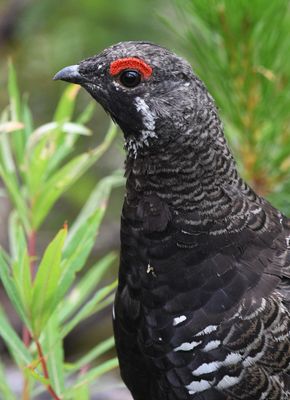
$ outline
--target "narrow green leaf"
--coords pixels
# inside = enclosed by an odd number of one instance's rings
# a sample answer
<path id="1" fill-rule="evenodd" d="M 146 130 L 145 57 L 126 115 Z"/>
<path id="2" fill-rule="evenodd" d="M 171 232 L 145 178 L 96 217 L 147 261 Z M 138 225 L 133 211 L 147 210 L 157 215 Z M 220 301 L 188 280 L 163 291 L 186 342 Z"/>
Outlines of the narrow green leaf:
<path id="1" fill-rule="evenodd" d="M 89 385 L 87 384 L 85 384 L 81 386 L 77 388 L 76 387 L 72 395 L 71 399 L 74 400 L 89 400 L 90 398 L 90 394 Z"/>
<path id="2" fill-rule="evenodd" d="M 66 88 L 57 106 L 57 108 L 53 119 L 57 122 L 65 122 L 71 120 L 74 109 L 76 97 L 80 89 L 80 86 L 71 84 Z"/>
<path id="3" fill-rule="evenodd" d="M 38 337 L 41 331 L 57 305 L 57 299 L 56 290 L 59 283 L 59 280 L 61 273 L 60 265 L 63 246 L 67 233 L 67 229 L 63 228 L 59 232 L 47 248 L 41 261 L 34 281 L 33 287 L 31 308 L 33 332 L 36 337 Z"/>
<path id="4" fill-rule="evenodd" d="M 34 205 L 32 211 L 33 224 L 34 230 L 38 228 L 53 205 L 60 196 L 102 156 L 109 146 L 116 134 L 116 129 L 113 125 L 109 130 L 103 142 L 96 148 L 90 152 L 79 155 L 59 169 L 39 190 L 37 200 Z"/>
<path id="5" fill-rule="evenodd" d="M 112 264 L 112 262 L 116 259 L 116 255 L 114 253 L 110 253 L 105 256 L 93 266 L 89 268 L 88 272 L 83 276 L 77 284 L 63 301 L 63 303 L 60 308 L 60 319 L 62 322 L 70 317 L 86 300 L 96 288 L 104 274 Z"/>
<path id="6" fill-rule="evenodd" d="M 79 231 L 83 225 L 86 225 L 88 218 L 92 216 L 96 211 L 98 209 L 105 210 L 110 193 L 112 189 L 123 185 L 124 183 L 123 173 L 121 171 L 117 171 L 110 176 L 104 178 L 98 183 L 96 187 L 91 194 L 88 200 L 82 209 L 80 213 L 72 226 L 69 231 L 68 238 L 65 248 L 66 254 L 70 253 L 72 248 L 74 248 L 76 244 L 75 242 L 79 236 Z"/>
<path id="7" fill-rule="evenodd" d="M 8 71 L 8 89 L 10 101 L 11 115 L 13 120 L 22 122 L 22 117 L 21 102 L 20 95 L 18 87 L 16 73 L 12 63 L 10 61 Z M 25 143 L 25 138 L 22 130 L 20 130 L 14 134 L 12 138 L 13 145 L 18 162 L 22 162 Z"/>
<path id="8" fill-rule="evenodd" d="M 113 337 L 111 337 L 96 345 L 95 347 L 82 357 L 76 362 L 72 364 L 67 364 L 66 369 L 67 369 L 69 373 L 75 372 L 79 370 L 83 367 L 93 362 L 99 357 L 109 350 L 114 347 L 115 342 Z"/>
<path id="9" fill-rule="evenodd" d="M 69 391 L 71 394 L 75 390 L 84 385 L 86 385 L 92 382 L 104 374 L 118 367 L 118 360 L 117 358 L 113 358 L 90 370 L 79 378 L 76 383 Z"/>
<path id="10" fill-rule="evenodd" d="M 7 346 L 9 350 L 13 356 L 18 366 L 22 368 L 32 363 L 32 359 L 30 354 L 28 350 L 22 342 L 11 325 L 6 316 L 2 308 L 0 308 L 0 335 Z"/>
<path id="11" fill-rule="evenodd" d="M 101 309 L 113 302 L 114 297 L 111 293 L 115 289 L 117 285 L 117 281 L 114 282 L 98 290 L 94 296 L 81 308 L 71 320 L 64 325 L 61 331 L 61 336 L 64 337 L 70 332 L 83 320 L 89 317 Z M 107 297 L 110 293 L 112 296 Z"/>
<path id="12" fill-rule="evenodd" d="M 84 124 L 88 123 L 88 122 L 92 117 L 96 107 L 95 102 L 96 101 L 90 101 L 88 105 L 80 115 L 78 116 L 77 121 L 80 124 Z"/>
<path id="13" fill-rule="evenodd" d="M 43 333 L 43 347 L 46 357 L 50 380 L 52 386 L 58 395 L 60 396 L 64 390 L 64 373 L 63 366 L 64 358 L 63 343 L 60 334 L 59 320 L 58 313 L 55 311 L 49 320 Z"/>
<path id="14" fill-rule="evenodd" d="M 30 260 L 27 251 L 27 245 L 25 235 L 22 226 L 21 226 L 16 212 L 12 212 L 9 219 L 9 235 L 10 249 L 12 256 L 12 269 L 14 281 L 21 299 L 21 301 L 26 312 L 26 315 L 28 315 L 30 309 L 32 289 L 32 283 L 30 269 Z"/>
<path id="15" fill-rule="evenodd" d="M 17 82 L 16 72 L 14 67 L 11 61 L 10 60 L 8 67 L 8 90 L 9 94 L 11 111 L 13 119 L 21 121 L 21 102 L 20 95 Z"/>
<path id="16" fill-rule="evenodd" d="M 19 189 L 19 185 L 13 173 L 9 173 L 6 169 L 3 168 L 3 164 L 0 164 L 0 175 L 9 194 L 10 198 L 17 210 L 24 226 L 27 232 L 30 228 L 30 224 L 28 220 L 28 210 L 20 190 Z M 1 143 L 0 146 L 1 149 Z"/>
<path id="17" fill-rule="evenodd" d="M 18 288 L 14 281 L 10 275 L 10 271 L 6 261 L 2 253 L 2 251 L 0 248 L 0 276 L 2 283 L 9 298 L 11 302 L 16 310 L 18 314 L 30 331 L 31 329 L 30 322 L 27 316 Z"/>
<path id="18" fill-rule="evenodd" d="M 80 271 L 84 266 L 88 256 L 93 246 L 95 241 L 96 231 L 103 216 L 103 211 L 97 210 L 94 216 L 88 219 L 87 223 L 87 227 L 83 226 L 79 231 L 79 240 L 76 244 L 76 248 L 70 253 L 64 252 L 64 260 L 62 263 L 62 269 L 63 271 L 59 288 L 59 299 L 62 299 L 65 294 L 72 284 L 75 278 L 76 273 Z"/>
<path id="19" fill-rule="evenodd" d="M 30 367 L 29 368 L 25 368 L 25 370 L 24 370 L 26 375 L 32 377 L 33 379 L 34 380 L 41 383 L 45 386 L 49 386 L 47 385 L 51 382 L 43 376 L 43 375 L 38 372 L 39 371 Z"/>
<path id="20" fill-rule="evenodd" d="M 33 126 L 33 118 L 32 114 L 28 105 L 28 100 L 25 96 L 24 98 L 23 105 L 23 115 L 24 131 L 26 139 L 26 147 L 27 145 L 27 141 L 34 129 Z"/>

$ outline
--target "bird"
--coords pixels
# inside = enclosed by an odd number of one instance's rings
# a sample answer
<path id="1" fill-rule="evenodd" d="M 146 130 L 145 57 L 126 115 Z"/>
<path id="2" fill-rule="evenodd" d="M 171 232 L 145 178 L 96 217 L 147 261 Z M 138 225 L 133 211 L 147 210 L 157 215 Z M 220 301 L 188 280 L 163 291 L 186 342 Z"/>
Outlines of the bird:
<path id="1" fill-rule="evenodd" d="M 127 41 L 113 45 L 94 56 L 59 71 L 53 79 L 79 84 L 101 105 L 123 132 L 126 155 L 125 168 L 126 186 L 121 218 L 121 242 L 119 276 L 113 311 L 113 326 L 121 376 L 135 400 L 260 400 L 264 399 L 281 400 L 290 398 L 290 220 L 266 200 L 258 195 L 241 177 L 224 135 L 224 129 L 214 100 L 186 60 L 164 47 L 145 41 Z"/>

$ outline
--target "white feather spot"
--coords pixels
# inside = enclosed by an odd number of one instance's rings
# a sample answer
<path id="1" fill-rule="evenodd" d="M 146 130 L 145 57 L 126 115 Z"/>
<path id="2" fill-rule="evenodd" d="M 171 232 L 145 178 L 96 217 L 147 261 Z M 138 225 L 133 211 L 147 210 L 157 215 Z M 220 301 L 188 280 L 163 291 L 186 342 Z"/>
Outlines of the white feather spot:
<path id="1" fill-rule="evenodd" d="M 186 387 L 188 390 L 189 394 L 194 394 L 198 392 L 201 392 L 205 390 L 210 388 L 212 383 L 213 382 L 205 380 L 201 380 L 199 381 L 194 381 L 192 382 L 188 385 Z"/>
<path id="2" fill-rule="evenodd" d="M 186 316 L 182 315 L 181 316 L 174 318 L 173 322 L 173 326 L 175 326 L 181 323 L 187 319 Z"/>
<path id="3" fill-rule="evenodd" d="M 219 340 L 213 340 L 208 343 L 207 344 L 204 348 L 203 351 L 207 352 L 217 348 L 221 343 L 221 341 Z"/>
<path id="4" fill-rule="evenodd" d="M 225 375 L 217 385 L 216 387 L 221 390 L 221 389 L 225 389 L 230 387 L 240 382 L 241 379 L 241 375 L 237 377 L 229 376 L 230 375 Z"/>
<path id="5" fill-rule="evenodd" d="M 177 351 L 189 351 L 196 347 L 203 342 L 201 341 L 197 342 L 193 341 L 194 342 L 187 342 L 183 343 L 178 347 L 174 348 L 175 353 Z"/>
<path id="6" fill-rule="evenodd" d="M 229 354 L 228 354 L 224 361 L 215 361 L 208 363 L 204 363 L 197 368 L 191 373 L 195 376 L 198 376 L 203 374 L 207 374 L 216 371 L 222 367 L 223 366 L 225 366 L 235 364 L 241 361 L 242 360 L 242 356 L 238 353 L 231 353 Z"/>
<path id="7" fill-rule="evenodd" d="M 205 363 L 204 363 L 192 372 L 192 375 L 196 376 L 200 376 L 201 375 L 211 373 L 218 370 L 222 365 L 222 363 L 217 361 L 213 361 L 215 362 Z"/>
<path id="8" fill-rule="evenodd" d="M 210 334 L 212 332 L 217 330 L 218 326 L 216 325 L 210 325 L 208 326 L 201 331 L 200 331 L 194 336 L 200 336 Z"/>

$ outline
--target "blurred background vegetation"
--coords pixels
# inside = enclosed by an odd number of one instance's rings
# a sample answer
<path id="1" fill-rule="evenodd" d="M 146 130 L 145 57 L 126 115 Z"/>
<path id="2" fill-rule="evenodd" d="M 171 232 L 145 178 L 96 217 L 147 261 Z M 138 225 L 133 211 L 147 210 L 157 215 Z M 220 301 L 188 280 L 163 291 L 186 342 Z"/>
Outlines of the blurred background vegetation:
<path id="1" fill-rule="evenodd" d="M 26 93 L 37 126 L 50 120 L 65 84 L 52 82 L 52 77 L 60 68 L 77 62 L 116 42 L 127 40 L 149 40 L 170 48 L 189 60 L 197 73 L 204 81 L 218 104 L 231 147 L 237 159 L 241 173 L 256 190 L 270 199 L 277 206 L 290 216 L 290 23 L 289 0 L 277 0 L 273 2 L 257 0 L 116 0 L 111 2 L 104 0 L 0 0 L 0 111 L 8 104 L 7 85 L 7 59 L 12 58 L 18 74 L 21 92 Z M 74 218 L 94 187 L 97 180 L 123 165 L 122 138 L 120 134 L 104 158 L 68 191 L 52 211 L 49 218 L 40 232 L 37 244 L 40 252 L 65 220 L 69 222 Z M 120 188 L 113 191 L 105 220 L 91 258 L 100 257 L 112 249 L 119 249 L 119 218 L 124 189 Z M 84 351 L 99 339 L 111 334 L 110 311 L 107 311 L 101 325 L 96 320 L 89 320 L 70 335 L 66 343 L 66 351 L 69 356 Z M 89 124 L 94 133 L 91 137 L 80 137 L 76 153 L 95 146 L 102 141 L 109 124 L 108 116 L 96 105 L 94 115 Z M 0 244 L 7 247 L 7 218 L 10 206 L 5 198 L 0 198 Z M 86 92 L 81 91 L 76 112 L 83 109 L 90 100 Z M 111 274 L 116 276 L 117 268 L 116 264 Z M 12 320 L 14 315 L 11 309 Z"/>

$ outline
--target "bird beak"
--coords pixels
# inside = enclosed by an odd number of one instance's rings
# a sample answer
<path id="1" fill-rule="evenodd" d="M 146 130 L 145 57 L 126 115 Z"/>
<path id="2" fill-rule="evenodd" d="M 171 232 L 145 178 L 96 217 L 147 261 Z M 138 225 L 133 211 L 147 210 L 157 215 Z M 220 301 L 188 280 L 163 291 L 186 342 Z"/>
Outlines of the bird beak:
<path id="1" fill-rule="evenodd" d="M 53 80 L 61 80 L 78 84 L 80 84 L 83 82 L 84 78 L 80 75 L 79 70 L 79 65 L 71 65 L 73 66 L 69 66 L 62 69 L 53 77 Z"/>

